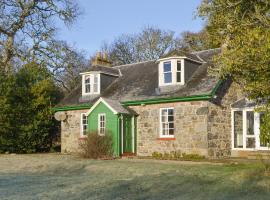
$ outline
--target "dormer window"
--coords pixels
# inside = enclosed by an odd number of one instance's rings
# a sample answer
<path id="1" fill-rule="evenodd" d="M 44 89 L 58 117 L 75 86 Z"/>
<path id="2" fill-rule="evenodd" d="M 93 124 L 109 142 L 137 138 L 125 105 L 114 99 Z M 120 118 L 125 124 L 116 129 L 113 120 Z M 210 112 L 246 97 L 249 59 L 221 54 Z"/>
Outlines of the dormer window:
<path id="1" fill-rule="evenodd" d="M 159 64 L 159 86 L 176 85 L 184 85 L 184 60 L 182 59 L 173 58 L 175 59 L 162 60 Z"/>
<path id="2" fill-rule="evenodd" d="M 89 74 L 83 74 L 82 77 L 82 95 L 100 94 L 100 74 L 93 74 L 87 73 Z"/>

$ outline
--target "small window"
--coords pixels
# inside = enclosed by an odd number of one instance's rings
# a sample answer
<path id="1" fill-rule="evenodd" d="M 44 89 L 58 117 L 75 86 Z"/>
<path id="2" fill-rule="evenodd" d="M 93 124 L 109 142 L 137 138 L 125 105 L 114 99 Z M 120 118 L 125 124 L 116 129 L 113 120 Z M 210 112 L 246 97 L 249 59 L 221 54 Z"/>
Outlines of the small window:
<path id="1" fill-rule="evenodd" d="M 181 83 L 181 61 L 177 61 L 177 66 L 176 77 L 177 83 Z"/>
<path id="2" fill-rule="evenodd" d="M 100 78 L 99 74 L 89 74 L 87 75 L 83 75 L 83 82 L 84 84 L 82 86 L 82 95 L 97 94 L 99 94 L 100 90 L 99 85 L 100 87 Z"/>
<path id="3" fill-rule="evenodd" d="M 85 77 L 85 93 L 91 93 L 91 80 L 90 75 L 86 76 Z"/>
<path id="4" fill-rule="evenodd" d="M 99 125 L 99 135 L 105 135 L 106 121 L 106 115 L 104 114 L 99 114 L 99 116 L 97 117 L 99 117 L 98 121 Z"/>
<path id="5" fill-rule="evenodd" d="M 164 83 L 172 83 L 172 73 L 171 66 L 171 62 L 165 62 L 163 66 L 164 79 Z"/>
<path id="6" fill-rule="evenodd" d="M 81 116 L 81 136 L 86 136 L 87 135 L 88 121 L 87 117 L 85 113 L 82 113 Z"/>
<path id="7" fill-rule="evenodd" d="M 93 90 L 95 94 L 96 93 L 98 92 L 98 75 L 95 74 L 94 77 L 93 89 L 94 88 Z"/>
<path id="8" fill-rule="evenodd" d="M 160 136 L 163 137 L 174 137 L 174 109 L 172 108 L 162 108 L 160 111 L 161 127 L 161 131 Z"/>

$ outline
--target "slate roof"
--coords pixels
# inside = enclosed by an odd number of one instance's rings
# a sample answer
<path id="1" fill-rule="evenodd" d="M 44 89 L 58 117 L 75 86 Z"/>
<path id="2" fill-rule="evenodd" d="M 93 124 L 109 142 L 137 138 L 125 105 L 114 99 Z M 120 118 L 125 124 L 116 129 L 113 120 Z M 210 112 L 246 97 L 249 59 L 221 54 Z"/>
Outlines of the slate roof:
<path id="1" fill-rule="evenodd" d="M 119 76 L 119 70 L 117 68 L 105 66 L 95 65 L 94 66 L 90 66 L 92 67 L 88 70 L 91 71 L 99 71 L 104 73 L 108 73 L 116 76 Z"/>
<path id="2" fill-rule="evenodd" d="M 212 64 L 212 59 L 214 55 L 219 53 L 221 49 L 213 49 L 209 50 L 189 53 L 192 55 L 192 59 L 203 60 L 203 62 L 194 73 L 184 86 L 179 86 L 174 90 L 166 92 L 160 93 L 158 83 L 158 62 L 154 60 L 150 61 L 124 65 L 112 67 L 110 72 L 115 73 L 121 71 L 121 73 L 112 84 L 103 91 L 100 96 L 95 96 L 85 101 L 81 101 L 81 83 L 59 104 L 59 107 L 64 106 L 70 106 L 88 103 L 94 103 L 99 97 L 103 97 L 107 99 L 120 101 L 120 102 L 152 99 L 159 98 L 165 98 L 184 97 L 198 95 L 210 94 L 217 84 L 218 82 L 218 78 L 210 75 L 206 72 Z M 92 71 L 97 69 L 93 67 Z M 107 71 L 109 67 L 105 67 Z M 101 69 L 99 65 L 98 70 Z"/>
<path id="3" fill-rule="evenodd" d="M 126 114 L 136 114 L 135 112 L 130 109 L 127 108 L 121 105 L 121 104 L 118 100 L 114 100 L 102 97 L 103 100 L 113 108 L 116 112 Z"/>
<path id="4" fill-rule="evenodd" d="M 164 58 L 168 57 L 181 56 L 186 57 L 188 58 L 198 62 L 203 62 L 203 61 L 198 55 L 191 53 L 186 52 L 181 50 L 176 50 L 172 51 L 165 55 L 160 58 Z"/>
<path id="5" fill-rule="evenodd" d="M 251 101 L 246 98 L 242 98 L 244 99 L 241 99 L 235 102 L 230 106 L 233 108 L 245 108 L 252 107 L 256 106 L 256 102 L 255 101 Z"/>

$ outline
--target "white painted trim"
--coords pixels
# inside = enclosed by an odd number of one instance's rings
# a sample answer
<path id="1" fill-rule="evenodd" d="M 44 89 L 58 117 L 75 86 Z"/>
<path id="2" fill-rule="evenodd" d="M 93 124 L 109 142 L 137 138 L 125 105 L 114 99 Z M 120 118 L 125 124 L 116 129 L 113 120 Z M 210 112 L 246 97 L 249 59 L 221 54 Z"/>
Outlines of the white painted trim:
<path id="1" fill-rule="evenodd" d="M 87 74 L 83 74 L 82 77 L 82 96 L 85 96 L 95 94 L 100 94 L 101 81 L 100 78 L 100 73 L 85 73 Z M 88 93 L 85 92 L 85 76 L 90 76 L 90 92 Z M 97 83 L 98 87 L 98 91 L 96 92 L 94 92 L 94 77 L 97 76 L 98 81 Z"/>
<path id="2" fill-rule="evenodd" d="M 184 85 L 185 83 L 185 68 L 184 63 L 185 65 L 184 59 L 176 59 L 170 58 L 172 59 L 167 59 L 160 62 L 158 66 L 159 78 L 158 77 L 159 82 L 159 86 L 163 86 L 178 85 Z M 172 81 L 171 83 L 165 83 L 164 80 L 164 66 L 163 68 L 165 62 L 169 62 L 171 63 L 171 67 Z M 180 61 L 181 63 L 181 82 L 177 82 L 177 62 Z"/>
<path id="3" fill-rule="evenodd" d="M 247 108 L 232 108 L 231 111 L 231 140 L 232 150 L 245 151 L 249 151 L 266 150 L 270 150 L 268 147 L 261 147 L 260 144 L 260 113 L 254 111 L 254 107 L 251 108 L 249 107 Z M 235 148 L 234 145 L 234 112 L 236 111 L 242 111 L 242 117 L 243 125 L 242 123 L 243 129 L 243 148 Z M 254 113 L 254 136 L 247 136 L 247 111 L 253 111 Z M 249 138 L 255 138 L 255 148 L 246 148 L 246 139 Z"/>
<path id="4" fill-rule="evenodd" d="M 165 60 L 176 59 L 183 59 L 192 61 L 200 64 L 204 63 L 206 62 L 201 61 L 201 62 L 187 57 L 185 56 L 171 56 L 173 57 L 169 57 L 158 59 L 157 62 L 161 62 Z"/>
<path id="5" fill-rule="evenodd" d="M 99 113 L 98 116 L 98 134 L 102 136 L 104 136 L 106 132 L 106 114 L 104 113 Z M 100 121 L 101 123 L 100 119 L 102 115 L 104 118 L 104 134 L 100 134 L 100 127 L 101 129 L 100 125 Z"/>
<path id="6" fill-rule="evenodd" d="M 85 115 L 87 117 L 86 113 L 81 113 L 80 118 L 80 137 L 88 137 L 85 135 L 83 135 L 83 115 Z M 88 125 L 88 117 L 87 119 L 87 127 Z"/>
<path id="7" fill-rule="evenodd" d="M 102 102 L 103 103 L 115 114 L 118 114 L 118 112 L 111 107 L 101 96 L 98 101 L 95 102 L 95 103 L 86 114 L 88 116 L 99 104 L 100 103 Z"/>
<path id="8" fill-rule="evenodd" d="M 159 128 L 160 126 L 159 130 L 160 128 L 159 133 L 159 137 L 162 138 L 175 138 L 175 111 L 174 107 L 162 107 L 164 108 L 160 108 L 159 117 L 159 121 L 160 125 Z M 162 132 L 163 128 L 162 130 L 162 110 L 163 110 L 165 109 L 173 109 L 174 117 L 174 135 L 163 135 Z"/>

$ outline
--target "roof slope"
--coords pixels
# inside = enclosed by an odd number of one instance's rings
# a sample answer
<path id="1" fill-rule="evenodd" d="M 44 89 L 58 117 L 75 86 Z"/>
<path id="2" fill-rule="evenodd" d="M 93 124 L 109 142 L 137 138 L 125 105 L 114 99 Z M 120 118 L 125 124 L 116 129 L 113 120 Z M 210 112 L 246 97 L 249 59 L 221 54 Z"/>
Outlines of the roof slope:
<path id="1" fill-rule="evenodd" d="M 196 59 L 205 61 L 198 68 L 184 86 L 178 86 L 175 90 L 165 93 L 159 91 L 158 80 L 158 63 L 155 61 L 148 61 L 139 63 L 123 65 L 119 66 L 113 67 L 111 72 L 121 72 L 120 76 L 107 88 L 103 91 L 100 96 L 96 96 L 91 98 L 86 101 L 82 101 L 81 96 L 81 84 L 73 91 L 61 102 L 59 106 L 80 105 L 78 104 L 88 103 L 92 104 L 94 102 L 101 96 L 107 99 L 121 101 L 119 102 L 145 100 L 159 98 L 166 98 L 187 97 L 195 95 L 201 95 L 210 94 L 213 89 L 214 89 L 218 82 L 217 78 L 208 74 L 207 71 L 210 66 L 212 66 L 212 59 L 214 55 L 220 52 L 220 49 L 213 49 L 204 51 L 196 52 L 192 52 L 192 59 Z"/>

